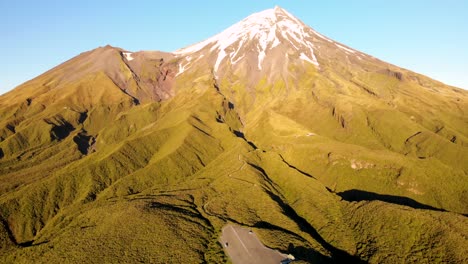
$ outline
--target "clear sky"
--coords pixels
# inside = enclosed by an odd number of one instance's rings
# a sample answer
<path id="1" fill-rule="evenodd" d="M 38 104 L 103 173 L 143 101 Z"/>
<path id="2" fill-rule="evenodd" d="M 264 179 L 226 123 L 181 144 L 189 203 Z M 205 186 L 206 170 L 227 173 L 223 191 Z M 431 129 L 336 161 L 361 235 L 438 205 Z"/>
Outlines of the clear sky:
<path id="1" fill-rule="evenodd" d="M 0 94 L 85 51 L 108 44 L 132 51 L 145 50 L 171 51 L 201 41 L 223 30 L 253 13 L 279 5 L 324 35 L 337 41 L 391 63 L 429 76 L 445 83 L 468 89 L 468 0 L 358 0 L 258 1 L 216 1 L 200 0 L 196 1 L 168 0 L 129 1 L 81 0 L 77 1 L 27 0 L 0 0 L 0 48 L 1 52 L 0 75 Z"/>

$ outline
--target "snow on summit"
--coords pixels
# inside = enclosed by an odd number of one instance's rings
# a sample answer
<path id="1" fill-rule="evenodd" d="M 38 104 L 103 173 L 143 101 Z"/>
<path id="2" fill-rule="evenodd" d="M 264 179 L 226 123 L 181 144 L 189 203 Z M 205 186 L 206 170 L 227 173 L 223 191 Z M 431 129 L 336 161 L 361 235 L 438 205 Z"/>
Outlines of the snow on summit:
<path id="1" fill-rule="evenodd" d="M 217 54 L 216 60 L 214 64 L 214 71 L 216 72 L 223 61 L 228 60 L 233 65 L 243 58 L 247 52 L 254 52 L 257 54 L 258 68 L 261 71 L 267 52 L 281 45 L 286 45 L 296 51 L 300 59 L 319 66 L 319 64 L 314 53 L 314 45 L 312 42 L 312 33 L 321 38 L 324 38 L 285 10 L 279 7 L 278 7 L 253 14 L 222 32 L 206 40 L 191 46 L 175 51 L 174 54 L 185 56 L 209 48 L 210 53 Z"/>
<path id="2" fill-rule="evenodd" d="M 127 60 L 128 61 L 130 61 L 134 59 L 132 56 L 132 53 L 130 52 L 122 52 L 122 53 L 125 57 Z"/>

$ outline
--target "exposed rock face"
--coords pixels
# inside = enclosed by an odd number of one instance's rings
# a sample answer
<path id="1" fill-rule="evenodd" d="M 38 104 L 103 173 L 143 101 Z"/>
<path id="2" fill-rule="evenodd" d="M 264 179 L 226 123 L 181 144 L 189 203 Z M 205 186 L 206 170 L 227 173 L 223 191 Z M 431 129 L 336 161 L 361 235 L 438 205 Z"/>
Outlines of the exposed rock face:
<path id="1" fill-rule="evenodd" d="M 140 89 L 136 92 L 135 97 L 143 101 L 159 101 L 168 99 L 174 95 L 174 91 L 173 87 L 174 83 L 174 78 L 176 74 L 176 65 L 173 63 L 168 63 L 174 58 L 173 54 L 161 52 L 141 51 L 132 53 L 128 52 L 122 52 L 123 57 L 125 57 L 125 62 L 133 74 L 134 79 L 135 78 Z"/>

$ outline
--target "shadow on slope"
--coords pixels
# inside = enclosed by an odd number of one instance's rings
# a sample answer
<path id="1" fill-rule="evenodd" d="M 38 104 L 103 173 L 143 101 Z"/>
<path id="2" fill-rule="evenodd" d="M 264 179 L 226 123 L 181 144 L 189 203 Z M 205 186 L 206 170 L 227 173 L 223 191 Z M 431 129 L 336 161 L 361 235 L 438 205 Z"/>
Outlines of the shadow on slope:
<path id="1" fill-rule="evenodd" d="M 95 138 L 89 135 L 84 131 L 82 131 L 73 137 L 73 140 L 77 146 L 78 150 L 84 155 L 87 155 L 92 145 L 94 145 L 96 140 L 95 139 Z"/>
<path id="2" fill-rule="evenodd" d="M 71 123 L 64 121 L 63 122 L 62 124 L 56 125 L 52 123 L 53 126 L 50 133 L 51 135 L 51 139 L 60 141 L 64 139 L 69 136 L 71 132 L 75 129 Z"/>
<path id="3" fill-rule="evenodd" d="M 412 208 L 417 209 L 433 210 L 436 211 L 447 212 L 445 210 L 428 205 L 420 203 L 412 199 L 407 197 L 390 195 L 381 194 L 360 190 L 353 189 L 342 192 L 338 193 L 335 193 L 341 197 L 341 198 L 349 202 L 355 201 L 359 202 L 360 201 L 374 201 L 376 200 L 385 202 L 395 204 L 412 207 Z"/>
<path id="4" fill-rule="evenodd" d="M 34 240 L 24 242 L 20 243 L 17 241 L 7 221 L 0 217 L 0 251 L 5 250 L 9 244 L 14 246 L 23 248 L 28 247 L 40 245 L 48 242 L 49 241 L 44 241 L 33 245 L 34 241 Z M 4 241 L 6 239 L 9 241 Z M 6 237 L 2 237 L 5 236 L 6 234 Z"/>
<path id="5" fill-rule="evenodd" d="M 331 259 L 322 256 L 321 260 L 325 263 L 367 263 L 357 257 L 351 255 L 345 251 L 335 247 L 331 244 L 326 241 L 318 232 L 308 221 L 297 214 L 294 209 L 287 204 L 283 202 L 281 198 L 271 192 L 267 192 L 273 200 L 277 202 L 279 206 L 283 209 L 284 213 L 297 223 L 299 227 L 302 231 L 307 233 L 313 238 L 327 250 L 331 253 Z M 310 251 L 313 249 L 301 248 L 295 248 L 290 252 L 294 252 L 297 256 L 306 256 L 313 257 L 317 257 L 317 255 Z"/>
<path id="6" fill-rule="evenodd" d="M 289 243 L 288 246 L 287 253 L 293 255 L 296 259 L 301 260 L 307 260 L 316 263 L 333 263 L 332 258 L 324 255 L 312 248 L 301 246 L 296 246 L 292 244 L 294 243 Z M 273 230 L 278 230 L 293 236 L 297 236 L 298 235 L 288 230 L 272 224 L 264 221 L 260 221 L 255 224 L 254 227 L 259 228 Z M 288 241 L 284 241 L 285 243 Z"/>
<path id="7" fill-rule="evenodd" d="M 281 197 L 269 190 L 265 190 L 272 200 L 276 202 L 287 216 L 297 224 L 301 231 L 306 232 L 331 254 L 331 259 L 320 254 L 312 249 L 299 247 L 290 249 L 290 252 L 294 252 L 298 257 L 314 261 L 317 257 L 320 261 L 320 263 L 367 263 L 358 257 L 352 255 L 345 251 L 334 246 L 324 239 L 314 227 L 305 219 L 296 213 L 296 211 L 288 204 L 283 201 Z M 254 164 L 247 163 L 260 172 L 268 179 L 269 178 L 264 169 Z"/>
<path id="8" fill-rule="evenodd" d="M 249 144 L 253 149 L 257 149 L 257 146 L 252 142 L 246 139 L 246 138 L 243 132 L 235 130 L 232 132 L 236 135 L 234 136 L 241 138 Z"/>

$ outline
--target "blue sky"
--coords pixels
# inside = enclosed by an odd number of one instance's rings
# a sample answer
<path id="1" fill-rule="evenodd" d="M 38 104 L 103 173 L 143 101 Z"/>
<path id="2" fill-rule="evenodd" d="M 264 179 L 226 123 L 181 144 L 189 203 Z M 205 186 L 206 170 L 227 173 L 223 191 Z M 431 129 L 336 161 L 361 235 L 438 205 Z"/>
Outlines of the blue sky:
<path id="1" fill-rule="evenodd" d="M 468 89 L 468 1 L 460 0 L 367 0 L 345 1 L 332 0 L 312 1 L 204 1 L 173 0 L 167 1 L 100 1 L 18 0 L 12 1 L 0 0 L 0 46 L 2 62 L 0 66 L 0 94 L 85 51 L 108 44 L 132 51 L 151 50 L 172 51 L 208 38 L 253 13 L 279 5 L 324 35 L 359 50 L 391 63 L 423 74 L 449 84 Z"/>

